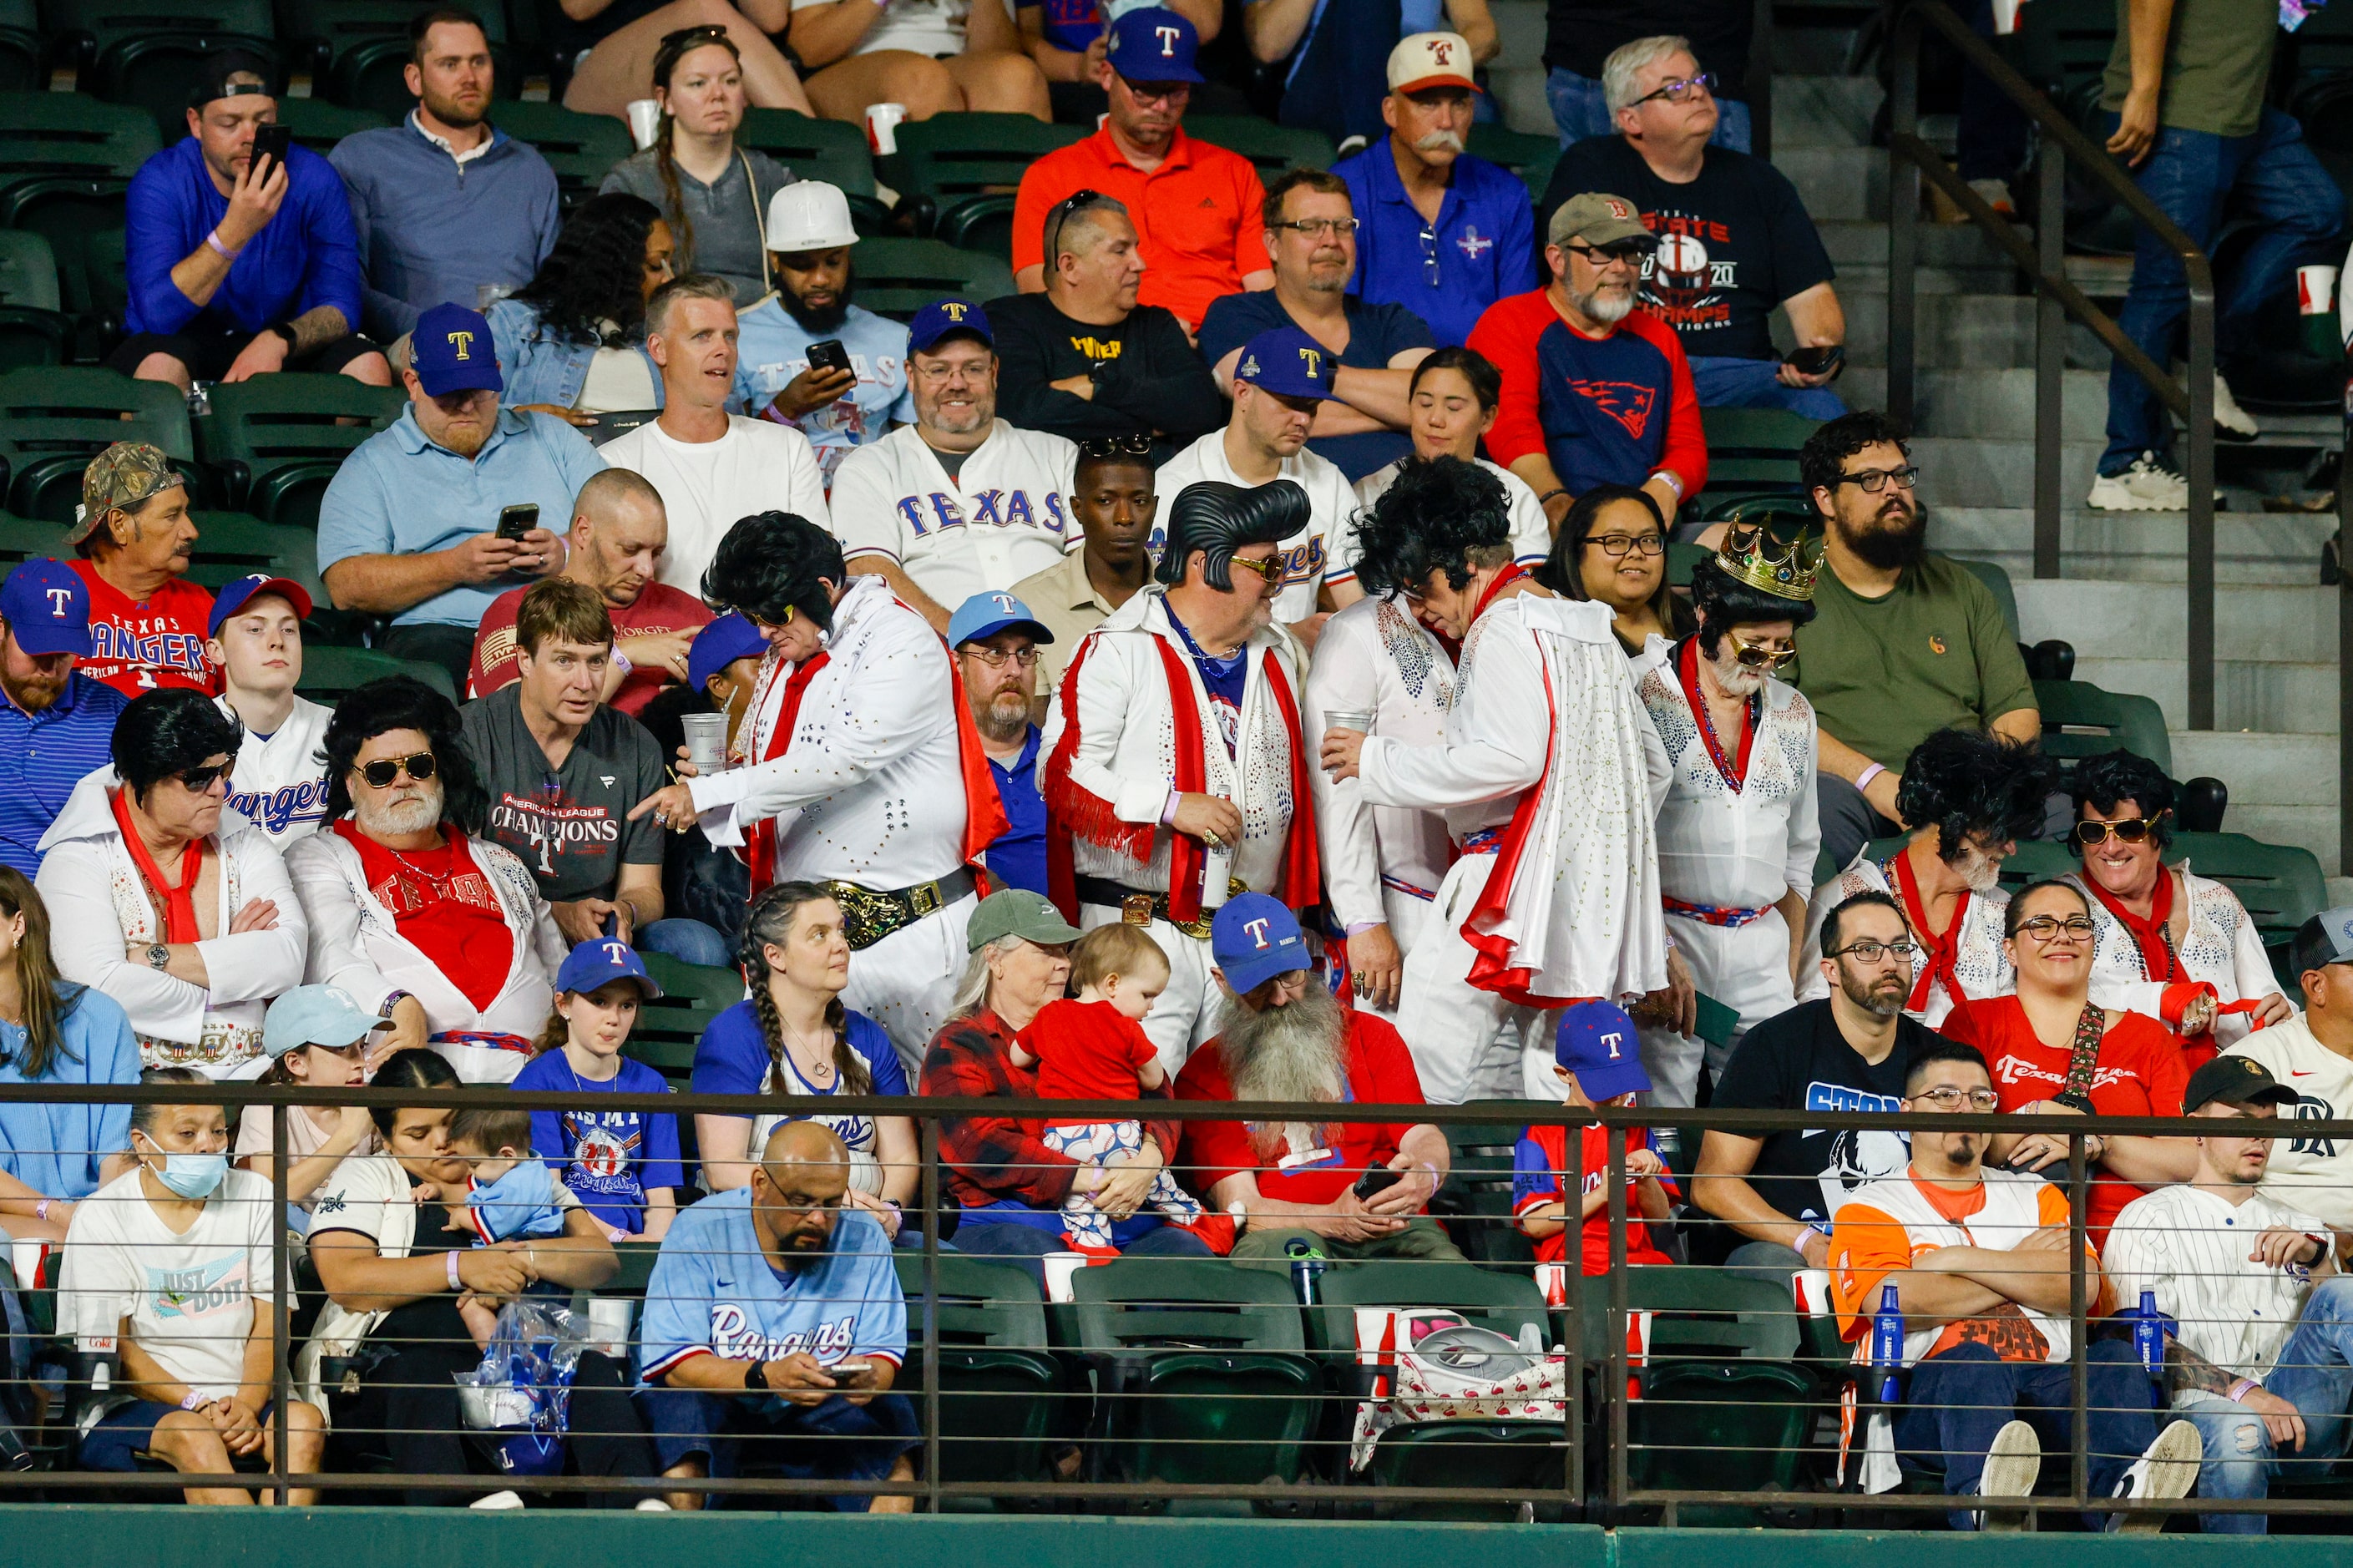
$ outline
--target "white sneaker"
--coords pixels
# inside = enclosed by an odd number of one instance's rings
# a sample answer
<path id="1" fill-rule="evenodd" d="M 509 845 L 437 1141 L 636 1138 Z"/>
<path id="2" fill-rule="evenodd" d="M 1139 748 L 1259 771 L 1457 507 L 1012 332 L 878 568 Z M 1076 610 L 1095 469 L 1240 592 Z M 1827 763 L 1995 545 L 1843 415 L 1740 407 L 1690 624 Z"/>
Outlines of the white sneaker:
<path id="1" fill-rule="evenodd" d="M 2188 507 L 2188 486 L 2185 477 L 2169 468 L 2153 452 L 2145 451 L 2121 474 L 2096 476 L 2086 503 L 2093 510 L 2117 510 L 2186 511 Z"/>
<path id="2" fill-rule="evenodd" d="M 2021 1500 L 2031 1497 L 2039 1477 L 2042 1456 L 2038 1436 L 2027 1422 L 2014 1419 L 1999 1429 L 1988 1452 L 1976 1493 L 1984 1499 Z M 1978 1530 L 2013 1531 L 2022 1530 L 2024 1519 L 2022 1508 L 1986 1509 L 1976 1516 Z"/>
<path id="3" fill-rule="evenodd" d="M 518 1493 L 512 1490 L 502 1490 L 477 1500 L 469 1505 L 470 1509 L 480 1510 L 502 1510 L 525 1509 L 526 1504 Z"/>
<path id="4" fill-rule="evenodd" d="M 2261 429 L 2255 419 L 2239 405 L 2223 376 L 2218 371 L 2213 379 L 2212 416 L 2218 439 L 2244 442 L 2256 440 L 2261 436 Z"/>
<path id="5" fill-rule="evenodd" d="M 1996 213 L 2008 216 L 2014 216 L 2016 210 L 2011 192 L 2005 180 L 1988 178 L 1968 181 L 1969 189 L 1982 198 Z"/>
<path id="6" fill-rule="evenodd" d="M 634 1511 L 672 1511 L 671 1506 L 665 1500 L 659 1498 L 649 1497 L 641 1500 L 634 1505 Z"/>
<path id="7" fill-rule="evenodd" d="M 2157 1500 L 2179 1499 L 2189 1495 L 2197 1480 L 2202 1457 L 2202 1439 L 2197 1427 L 2187 1420 L 2172 1422 L 2161 1431 L 2141 1458 L 2126 1472 L 2113 1495 L 2121 1499 Z M 2117 1533 L 2154 1535 L 2161 1531 L 2168 1517 L 2161 1510 L 2110 1515 L 2107 1529 Z"/>

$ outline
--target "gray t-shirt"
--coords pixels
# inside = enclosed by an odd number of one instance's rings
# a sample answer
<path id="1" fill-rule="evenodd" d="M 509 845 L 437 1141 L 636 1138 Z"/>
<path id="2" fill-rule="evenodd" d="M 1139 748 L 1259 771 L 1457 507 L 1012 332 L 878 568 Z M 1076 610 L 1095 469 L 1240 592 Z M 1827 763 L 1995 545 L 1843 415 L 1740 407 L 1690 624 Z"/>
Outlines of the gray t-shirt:
<path id="1" fill-rule="evenodd" d="M 659 866 L 664 858 L 663 832 L 649 816 L 631 824 L 628 812 L 667 782 L 659 745 L 638 721 L 601 705 L 576 740 L 562 769 L 553 770 L 521 714 L 522 688 L 516 683 L 463 706 L 461 737 L 491 798 L 487 837 L 514 851 L 533 871 L 543 896 L 552 901 L 612 897 L 622 864 Z"/>
<path id="2" fill-rule="evenodd" d="M 797 181 L 790 170 L 756 150 L 741 149 L 715 183 L 708 185 L 674 165 L 679 201 L 670 200 L 653 149 L 647 149 L 616 164 L 600 184 L 599 194 L 625 191 L 661 207 L 677 242 L 676 269 L 681 276 L 690 271 L 718 274 L 732 283 L 738 309 L 748 308 L 769 289 L 764 279 L 762 220 L 776 190 Z"/>

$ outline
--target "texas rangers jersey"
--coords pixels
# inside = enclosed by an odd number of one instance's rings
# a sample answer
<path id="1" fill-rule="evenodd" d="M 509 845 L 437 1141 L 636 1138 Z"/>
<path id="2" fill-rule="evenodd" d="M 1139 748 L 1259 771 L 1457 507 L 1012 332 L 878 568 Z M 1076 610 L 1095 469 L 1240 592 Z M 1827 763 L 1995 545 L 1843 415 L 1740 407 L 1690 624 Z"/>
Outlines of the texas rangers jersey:
<path id="1" fill-rule="evenodd" d="M 1054 564 L 1079 532 L 1068 521 L 1066 498 L 1073 485 L 1077 447 L 1064 437 L 1016 427 L 1000 417 L 983 444 L 965 457 L 954 480 L 916 426 L 904 426 L 849 454 L 836 472 L 832 500 L 835 531 L 849 558 L 880 555 L 898 563 L 925 595 L 952 611 L 974 594 L 1004 589 Z"/>
<path id="2" fill-rule="evenodd" d="M 2281 1122 L 2337 1120 L 2353 1115 L 2353 1062 L 2316 1039 L 2306 1017 L 2297 1016 L 2251 1034 L 2224 1054 L 2248 1057 L 2262 1064 L 2281 1084 L 2297 1093 L 2297 1103 L 2280 1110 Z M 2333 1138 L 2297 1135 L 2284 1131 L 2274 1142 L 2263 1189 L 2284 1203 L 2316 1215 L 2336 1227 L 2353 1228 L 2353 1144 Z"/>
<path id="3" fill-rule="evenodd" d="M 287 720 L 267 736 L 248 726 L 234 764 L 227 805 L 259 826 L 280 849 L 317 830 L 324 819 L 329 781 L 321 746 L 332 710 L 297 695 Z M 224 712 L 236 716 L 226 697 L 216 700 Z"/>
<path id="4" fill-rule="evenodd" d="M 1312 513 L 1307 529 L 1282 541 L 1285 573 L 1276 608 L 1276 618 L 1287 625 L 1305 620 L 1316 612 L 1319 594 L 1334 553 L 1347 532 L 1357 504 L 1356 494 L 1340 468 L 1304 447 L 1282 464 L 1278 477 L 1298 482 L 1308 495 Z M 1234 470 L 1224 448 L 1224 430 L 1209 432 L 1161 466 L 1155 483 L 1164 518 L 1187 485 L 1210 479 L 1255 489 Z"/>

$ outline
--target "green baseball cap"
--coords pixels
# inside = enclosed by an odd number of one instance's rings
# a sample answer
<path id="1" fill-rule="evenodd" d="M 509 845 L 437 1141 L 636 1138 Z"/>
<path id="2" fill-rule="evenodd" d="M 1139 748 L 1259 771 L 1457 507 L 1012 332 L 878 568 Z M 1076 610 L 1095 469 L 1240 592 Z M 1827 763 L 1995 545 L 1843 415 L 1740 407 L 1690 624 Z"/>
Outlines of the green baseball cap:
<path id="1" fill-rule="evenodd" d="M 967 929 L 967 950 L 976 952 L 1005 936 L 1014 936 L 1040 944 L 1061 944 L 1076 941 L 1083 933 L 1065 921 L 1052 902 L 1043 895 L 1029 889 L 1008 887 L 981 900 L 973 912 Z"/>
<path id="2" fill-rule="evenodd" d="M 137 505 L 163 490 L 185 484 L 185 479 L 173 468 L 169 457 L 153 444 L 121 440 L 109 446 L 87 465 L 83 479 L 81 510 L 67 536 L 68 543 L 78 544 L 100 524 L 110 510 Z"/>

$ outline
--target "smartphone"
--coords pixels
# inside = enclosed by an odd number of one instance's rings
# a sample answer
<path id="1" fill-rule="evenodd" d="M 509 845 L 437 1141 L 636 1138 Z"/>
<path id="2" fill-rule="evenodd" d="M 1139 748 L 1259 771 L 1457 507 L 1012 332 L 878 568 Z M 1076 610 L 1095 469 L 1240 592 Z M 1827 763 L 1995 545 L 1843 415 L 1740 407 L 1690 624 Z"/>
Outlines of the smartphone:
<path id="1" fill-rule="evenodd" d="M 1354 1192 L 1360 1200 L 1368 1200 L 1400 1181 L 1402 1173 L 1388 1168 L 1367 1168 L 1354 1185 Z"/>
<path id="2" fill-rule="evenodd" d="M 1786 356 L 1787 362 L 1802 374 L 1808 375 L 1822 375 L 1830 373 L 1843 363 L 1845 351 L 1841 344 L 1797 349 Z"/>
<path id="3" fill-rule="evenodd" d="M 541 508 L 533 502 L 502 507 L 495 535 L 502 540 L 520 541 L 537 527 Z"/>
<path id="4" fill-rule="evenodd" d="M 271 160 L 281 165 L 285 164 L 292 142 L 291 126 L 275 123 L 266 123 L 257 127 L 251 151 L 251 167 L 259 172 L 264 159 Z M 266 177 L 266 173 L 258 173 L 257 177 Z"/>
<path id="5" fill-rule="evenodd" d="M 808 366 L 813 371 L 832 371 L 848 372 L 852 369 L 849 354 L 840 339 L 818 341 L 810 344 L 807 353 Z"/>
<path id="6" fill-rule="evenodd" d="M 871 1371 L 871 1363 L 864 1358 L 839 1362 L 827 1370 L 828 1374 L 838 1379 L 862 1374 Z"/>

